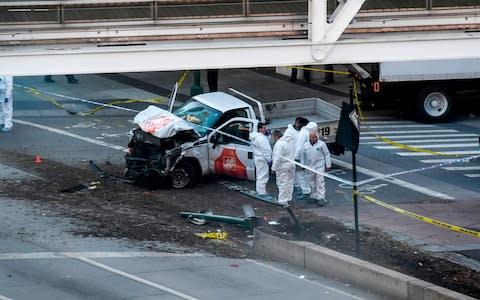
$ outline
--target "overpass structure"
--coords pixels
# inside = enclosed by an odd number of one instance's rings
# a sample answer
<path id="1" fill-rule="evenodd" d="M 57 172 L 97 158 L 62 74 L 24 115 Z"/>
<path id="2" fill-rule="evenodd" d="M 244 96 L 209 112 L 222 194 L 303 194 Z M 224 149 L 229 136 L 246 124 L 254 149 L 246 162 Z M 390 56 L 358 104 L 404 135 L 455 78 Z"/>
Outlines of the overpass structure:
<path id="1" fill-rule="evenodd" d="M 28 75 L 153 71 L 251 67 L 404 61 L 480 58 L 480 1 L 476 0 L 231 0 L 28 0 L 10 1 L 0 0 L 0 73 L 17 76 Z"/>

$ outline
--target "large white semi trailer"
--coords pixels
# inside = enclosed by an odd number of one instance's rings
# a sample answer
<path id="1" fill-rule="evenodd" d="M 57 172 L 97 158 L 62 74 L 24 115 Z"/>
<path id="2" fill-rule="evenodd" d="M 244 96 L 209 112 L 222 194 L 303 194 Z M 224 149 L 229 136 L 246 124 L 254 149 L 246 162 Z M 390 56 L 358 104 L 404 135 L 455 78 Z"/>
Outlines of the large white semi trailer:
<path id="1" fill-rule="evenodd" d="M 426 122 L 432 122 L 445 121 L 450 115 L 455 104 L 462 95 L 471 94 L 480 96 L 480 59 L 457 59 L 451 60 L 408 61 L 394 62 L 388 62 L 360 65 L 356 64 L 352 65 L 352 70 L 361 81 L 361 98 L 363 103 L 378 104 L 400 98 L 403 107 L 414 113 L 420 119 Z"/>

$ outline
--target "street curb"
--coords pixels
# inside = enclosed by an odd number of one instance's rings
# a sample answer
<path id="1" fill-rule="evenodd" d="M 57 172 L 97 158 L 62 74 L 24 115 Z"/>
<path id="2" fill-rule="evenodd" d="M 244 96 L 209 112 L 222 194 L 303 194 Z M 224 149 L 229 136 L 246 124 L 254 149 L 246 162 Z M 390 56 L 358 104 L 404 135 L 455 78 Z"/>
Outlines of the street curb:
<path id="1" fill-rule="evenodd" d="M 254 232 L 253 249 L 254 254 L 267 259 L 284 262 L 301 267 L 307 270 L 340 280 L 371 291 L 389 299 L 432 300 L 475 300 L 473 298 L 413 277 L 343 254 L 309 242 L 286 240 L 266 233 L 256 228 Z"/>

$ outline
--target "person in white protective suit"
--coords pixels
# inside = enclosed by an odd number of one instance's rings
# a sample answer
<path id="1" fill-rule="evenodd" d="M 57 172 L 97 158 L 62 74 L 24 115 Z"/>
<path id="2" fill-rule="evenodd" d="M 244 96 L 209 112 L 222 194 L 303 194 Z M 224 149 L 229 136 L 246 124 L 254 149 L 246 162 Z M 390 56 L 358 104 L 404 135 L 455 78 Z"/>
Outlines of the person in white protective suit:
<path id="1" fill-rule="evenodd" d="M 278 201 L 280 204 L 287 205 L 292 199 L 295 173 L 294 154 L 295 154 L 294 147 L 294 136 L 297 132 L 293 127 L 289 127 L 281 138 L 275 143 L 272 155 L 272 169 L 276 174 L 276 182 L 278 189 Z"/>
<path id="2" fill-rule="evenodd" d="M 309 141 L 305 143 L 301 156 L 301 163 L 316 171 L 324 173 L 327 170 L 331 168 L 331 156 L 326 144 L 322 141 L 318 139 L 318 133 L 315 131 L 310 133 Z M 310 184 L 311 190 L 310 198 L 322 207 L 326 203 L 325 196 L 325 184 L 324 175 L 307 170 L 305 171 Z"/>
<path id="3" fill-rule="evenodd" d="M 272 196 L 267 193 L 266 188 L 269 178 L 269 165 L 272 160 L 272 149 L 269 141 L 266 135 L 267 130 L 267 126 L 263 123 L 259 123 L 258 128 L 258 132 L 252 132 L 249 136 L 251 143 L 253 147 L 254 157 L 254 162 L 256 170 L 256 191 L 259 197 L 261 197 L 267 200 L 272 200 Z"/>
<path id="4" fill-rule="evenodd" d="M 297 117 L 295 120 L 294 125 L 288 125 L 287 130 L 290 130 L 292 134 L 293 138 L 293 146 L 295 146 L 295 142 L 301 129 L 309 123 L 308 119 L 301 117 Z M 296 178 L 294 178 L 295 182 L 294 183 L 294 189 L 297 193 L 301 193 L 301 190 L 300 185 L 296 180 Z"/>
<path id="5" fill-rule="evenodd" d="M 13 76 L 0 76 L 0 99 L 1 103 L 0 122 L 0 126 L 3 125 L 2 132 L 11 132 L 13 125 L 12 121 L 13 109 L 13 99 L 12 95 L 13 87 Z"/>
<path id="6" fill-rule="evenodd" d="M 295 141 L 295 160 L 300 163 L 300 156 L 305 144 L 309 141 L 310 133 L 317 130 L 317 123 L 313 122 L 308 122 L 308 124 L 302 127 L 299 132 Z M 304 169 L 297 165 L 295 173 L 295 184 L 297 187 L 296 193 L 297 199 L 307 199 L 310 195 L 311 191 L 309 182 L 306 176 Z"/>

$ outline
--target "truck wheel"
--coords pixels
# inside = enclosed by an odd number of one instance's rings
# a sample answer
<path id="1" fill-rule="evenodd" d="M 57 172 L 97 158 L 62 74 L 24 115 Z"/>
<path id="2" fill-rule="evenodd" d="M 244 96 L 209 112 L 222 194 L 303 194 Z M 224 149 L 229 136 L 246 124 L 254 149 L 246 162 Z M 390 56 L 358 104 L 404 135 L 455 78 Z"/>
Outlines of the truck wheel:
<path id="1" fill-rule="evenodd" d="M 417 110 L 419 117 L 423 120 L 427 122 L 433 122 L 445 120 L 448 117 L 452 107 L 452 103 L 450 93 L 448 89 L 438 86 L 429 86 L 420 90 L 417 97 Z"/>
<path id="2" fill-rule="evenodd" d="M 171 175 L 171 181 L 172 187 L 177 189 L 188 188 L 195 186 L 197 182 L 198 178 L 195 168 L 190 163 L 186 162 L 182 162 L 177 165 L 173 171 Z"/>

